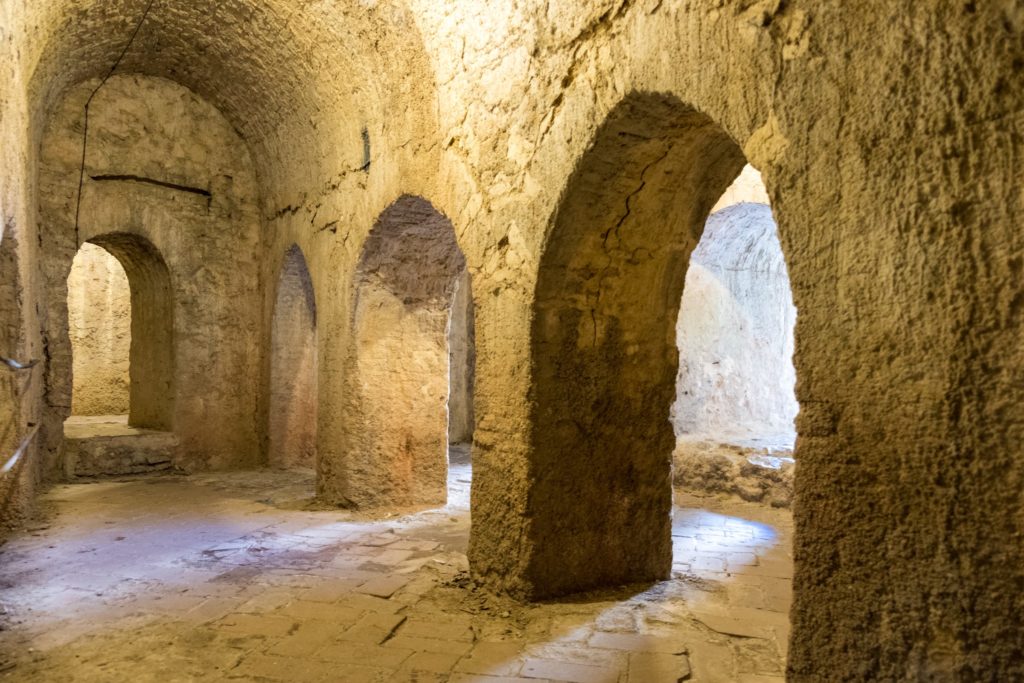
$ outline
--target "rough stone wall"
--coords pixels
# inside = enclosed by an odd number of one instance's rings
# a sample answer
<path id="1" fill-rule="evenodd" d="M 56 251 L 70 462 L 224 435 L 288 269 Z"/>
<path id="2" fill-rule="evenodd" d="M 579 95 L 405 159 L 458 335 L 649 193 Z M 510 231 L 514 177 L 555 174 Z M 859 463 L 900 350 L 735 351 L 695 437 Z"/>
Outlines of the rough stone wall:
<path id="1" fill-rule="evenodd" d="M 144 241 L 169 273 L 168 287 L 145 305 L 132 304 L 137 317 L 152 312 L 157 305 L 169 306 L 165 320 L 133 330 L 134 343 L 171 344 L 152 371 L 165 378 L 150 401 L 132 401 L 132 424 L 173 429 L 181 439 L 177 465 L 185 469 L 237 467 L 258 462 L 257 412 L 260 341 L 260 240 L 257 191 L 248 151 L 229 124 L 211 107 L 189 91 L 166 80 L 140 76 L 114 76 L 97 94 L 90 107 L 90 136 L 78 242 L 108 240 L 110 233 Z M 67 277 L 77 247 L 74 220 L 81 153 L 83 106 L 97 82 L 91 81 L 73 89 L 54 111 L 41 143 L 40 206 L 47 319 L 43 327 L 50 358 L 47 377 L 48 422 L 62 421 L 70 410 L 70 347 L 67 329 Z M 139 263 L 137 291 L 145 292 L 149 269 Z M 49 447 L 56 453 L 60 429 L 51 423 Z M 135 415 L 153 404 L 158 415 Z"/>
<path id="2" fill-rule="evenodd" d="M 212 102 L 250 144 L 262 191 L 267 243 L 261 271 L 269 278 L 281 253 L 294 242 L 304 248 L 317 291 L 320 362 L 319 458 L 340 463 L 356 425 L 343 421 L 353 302 L 350 292 L 365 238 L 383 209 L 407 192 L 429 198 L 451 221 L 473 277 L 478 351 L 471 562 L 476 577 L 499 589 L 520 589 L 563 506 L 545 505 L 531 448 L 549 433 L 535 429 L 534 298 L 541 262 L 570 178 L 610 112 L 631 92 L 668 93 L 715 121 L 764 175 L 800 314 L 795 334 L 798 400 L 796 577 L 789 678 L 793 680 L 1013 680 L 1024 676 L 1021 579 L 1024 563 L 1020 509 L 1024 456 L 1022 310 L 1020 288 L 1024 196 L 1018 183 L 1024 122 L 1024 8 L 1015 0 L 869 4 L 829 0 L 757 1 L 568 0 L 497 3 L 428 1 L 307 3 L 230 0 L 216 4 L 160 2 L 122 68 L 177 79 Z M 109 69 L 142 8 L 129 0 L 0 0 L 0 209 L 3 213 L 1 325 L 12 353 L 41 358 L 35 173 L 40 130 L 65 88 Z M 41 413 L 41 367 L 0 393 L 18 419 L 4 439 L 17 440 Z M 23 511 L 41 463 L 30 456 L 16 476 L 4 479 L 6 510 Z M 262 331 L 269 336 L 273 294 L 264 294 Z M 620 211 L 636 185 L 610 187 Z M 566 518 L 565 534 L 587 527 L 588 514 Z M 370 166 L 364 160 L 363 129 L 370 143 Z"/>
<path id="3" fill-rule="evenodd" d="M 796 311 L 792 303 L 789 280 L 770 208 L 764 204 L 739 203 L 713 213 L 706 223 L 701 241 L 691 257 L 676 329 L 680 363 L 673 420 L 677 435 L 698 435 L 728 443 L 761 436 L 792 443 L 798 406 L 794 393 L 793 338 Z"/>
<path id="4" fill-rule="evenodd" d="M 276 298 L 271 333 L 270 359 L 269 438 L 268 463 L 275 467 L 315 467 L 316 451 L 317 394 L 317 354 L 316 307 L 312 283 L 304 256 L 298 246 L 293 246 L 284 257 L 276 288 Z"/>
<path id="5" fill-rule="evenodd" d="M 845 2 L 661 3 L 654 1 L 446 7 L 419 2 L 425 37 L 438 65 L 447 180 L 465 169 L 474 186 L 461 195 L 471 219 L 451 213 L 474 272 L 478 303 L 477 448 L 475 454 L 473 565 L 478 577 L 507 588 L 527 567 L 530 548 L 521 542 L 537 520 L 523 515 L 531 487 L 529 420 L 529 387 L 529 287 L 514 275 L 523 263 L 532 272 L 554 207 L 568 175 L 608 111 L 630 90 L 670 91 L 721 123 L 766 178 L 799 311 L 794 362 L 798 378 L 797 573 L 790 675 L 794 680 L 1018 677 L 1024 636 L 1014 615 L 1020 569 L 1020 516 L 1005 514 L 996 526 L 985 522 L 983 510 L 1017 510 L 1021 478 L 1019 392 L 1007 384 L 1021 369 L 1018 260 L 1022 237 L 1014 217 L 1024 199 L 1015 180 L 1021 145 L 1021 5 L 1015 2 L 866 5 Z"/>
<path id="6" fill-rule="evenodd" d="M 790 141 L 777 183 L 768 182 L 779 222 L 799 314 L 796 334 L 799 413 L 796 488 L 796 568 L 790 677 L 810 681 L 834 665 L 828 676 L 847 679 L 1009 680 L 1024 677 L 1024 629 L 1019 621 L 1024 544 L 1009 541 L 1024 532 L 1020 503 L 1024 469 L 1024 421 L 1017 407 L 1024 396 L 1021 275 L 1024 236 L 1016 218 L 1024 204 L 1017 178 L 1023 139 L 1024 9 L 1019 2 L 944 2 L 929 6 L 896 4 L 875 13 L 841 3 L 818 9 L 806 3 L 808 52 L 786 64 L 777 109 Z M 822 94 L 822 77 L 835 84 Z M 813 98 L 816 109 L 796 105 Z"/>
<path id="7" fill-rule="evenodd" d="M 31 170 L 33 166 L 32 138 L 28 133 L 32 125 L 31 107 L 25 94 L 30 76 L 24 50 L 27 23 L 24 3 L 0 2 L 0 347 L 5 355 L 24 361 L 41 360 L 43 351 L 34 303 L 35 289 L 34 275 L 37 243 L 33 222 Z M 0 462 L 6 463 L 24 438 L 32 434 L 41 412 L 41 390 L 42 364 L 28 371 L 0 373 Z M 39 439 L 32 439 L 23 455 L 10 472 L 0 476 L 0 534 L 18 524 L 31 512 L 40 481 Z"/>
<path id="8" fill-rule="evenodd" d="M 471 443 L 474 429 L 473 390 L 475 367 L 475 342 L 473 308 L 470 274 L 464 270 L 457 282 L 451 310 L 448 333 L 449 355 L 449 377 L 448 426 L 450 443 Z"/>
<path id="9" fill-rule="evenodd" d="M 131 305 L 128 279 L 124 269 L 114 256 L 101 247 L 86 242 L 75 256 L 68 280 L 68 321 L 73 360 L 72 415 L 127 415 L 129 410 L 129 354 L 131 339 Z"/>

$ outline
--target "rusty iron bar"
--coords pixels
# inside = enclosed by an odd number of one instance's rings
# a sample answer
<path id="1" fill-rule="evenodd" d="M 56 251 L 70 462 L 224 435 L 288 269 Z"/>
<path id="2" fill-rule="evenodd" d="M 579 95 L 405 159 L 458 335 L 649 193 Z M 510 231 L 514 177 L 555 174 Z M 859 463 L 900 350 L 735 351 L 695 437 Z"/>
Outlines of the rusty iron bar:
<path id="1" fill-rule="evenodd" d="M 38 432 L 40 426 L 37 422 L 30 430 L 14 453 L 0 469 L 0 477 L 7 475 L 16 465 L 23 456 L 28 447 Z"/>

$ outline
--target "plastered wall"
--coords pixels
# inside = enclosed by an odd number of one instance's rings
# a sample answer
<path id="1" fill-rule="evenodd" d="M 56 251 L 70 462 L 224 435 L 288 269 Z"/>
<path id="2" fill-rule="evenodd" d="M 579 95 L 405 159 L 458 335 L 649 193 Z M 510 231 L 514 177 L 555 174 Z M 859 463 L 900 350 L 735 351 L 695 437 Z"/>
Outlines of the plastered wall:
<path id="1" fill-rule="evenodd" d="M 599 507 L 580 513 L 542 486 L 545 450 L 561 436 L 539 417 L 553 406 L 535 362 L 538 284 L 571 194 L 573 180 L 611 114 L 634 94 L 667 97 L 702 115 L 742 152 L 733 172 L 748 162 L 764 175 L 797 307 L 794 362 L 797 380 L 796 574 L 789 670 L 790 680 L 1013 680 L 1023 675 L 1022 566 L 1020 498 L 1024 476 L 1021 273 L 1023 196 L 1018 182 L 1024 123 L 1024 10 L 1017 1 L 858 4 L 838 0 L 775 2 L 600 0 L 505 3 L 451 2 L 323 3 L 297 8 L 289 1 L 158 4 L 120 68 L 177 80 L 224 117 L 212 130 L 237 131 L 227 149 L 250 154 L 260 199 L 252 239 L 233 235 L 230 276 L 175 255 L 169 209 L 155 199 L 144 213 L 179 287 L 211 289 L 249 272 L 246 244 L 254 245 L 253 280 L 272 283 L 280 255 L 294 242 L 306 252 L 318 303 L 319 404 L 317 450 L 324 482 L 337 474 L 359 425 L 344 421 L 356 268 L 368 234 L 384 209 L 406 193 L 426 198 L 451 221 L 472 278 L 477 345 L 471 567 L 476 578 L 491 588 L 525 593 L 535 582 L 565 574 L 567 563 L 552 548 Z M 9 353 L 44 361 L 27 375 L 7 376 L 0 397 L 15 419 L 0 441 L 11 447 L 51 407 L 46 401 L 67 357 L 50 336 L 52 282 L 66 282 L 47 261 L 56 252 L 68 268 L 77 244 L 51 245 L 51 208 L 68 222 L 76 145 L 61 145 L 59 181 L 47 179 L 43 131 L 71 87 L 81 112 L 79 83 L 109 70 L 142 10 L 130 0 L 0 2 L 0 292 L 0 331 Z M 252 316 L 212 305 L 217 325 L 255 343 L 213 367 L 203 365 L 212 337 L 181 328 L 183 343 L 203 339 L 195 374 L 256 378 L 255 405 L 239 401 L 218 420 L 235 445 L 201 444 L 209 465 L 243 463 L 226 453 L 260 453 L 233 425 L 255 435 L 266 426 L 273 288 L 245 286 L 221 303 L 257 291 Z M 659 164 L 636 200 L 679 219 L 678 208 L 697 207 L 685 224 L 701 227 L 718 197 L 693 200 L 697 186 L 664 180 L 689 168 Z M 634 534 L 645 565 L 659 571 L 668 539 L 667 500 L 660 485 L 648 493 L 622 489 L 653 522 Z M 47 466 L 45 438 L 0 489 L 8 520 L 22 514 Z M 594 199 L 615 221 L 634 206 L 645 169 L 612 155 L 604 168 L 628 172 Z M 676 374 L 668 354 L 635 375 L 666 429 Z M 671 437 L 652 429 L 641 469 L 649 475 L 665 471 Z M 607 330 L 637 303 L 624 297 L 603 311 Z M 680 203 L 641 200 L 657 186 L 684 192 Z M 674 348 L 674 330 L 666 324 L 645 351 Z M 162 170 L 177 157 L 163 142 L 152 153 Z M 601 541 L 619 544 L 626 526 L 607 525 Z M 579 487 L 597 495 L 602 481 L 583 478 Z M 623 329 L 655 331 L 639 316 Z M 235 188 L 256 182 L 235 170 Z M 695 247 L 699 228 L 676 243 Z M 719 169 L 722 157 L 691 157 Z M 586 573 L 589 558 L 579 557 L 572 570 Z M 190 241 L 189 255 L 212 249 Z"/>

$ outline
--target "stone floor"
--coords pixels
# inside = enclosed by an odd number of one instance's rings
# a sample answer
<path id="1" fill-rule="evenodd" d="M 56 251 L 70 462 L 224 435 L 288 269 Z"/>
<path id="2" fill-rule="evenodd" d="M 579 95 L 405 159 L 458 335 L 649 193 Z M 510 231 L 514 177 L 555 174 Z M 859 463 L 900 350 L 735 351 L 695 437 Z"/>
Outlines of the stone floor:
<path id="1" fill-rule="evenodd" d="M 691 498 L 678 500 L 674 526 L 675 578 L 667 582 L 525 606 L 476 590 L 466 573 L 469 465 L 453 465 L 451 502 L 444 508 L 372 518 L 344 511 L 319 509 L 311 502 L 311 472 L 268 471 L 108 480 L 59 486 L 46 495 L 47 518 L 0 548 L 0 679 L 23 681 L 268 681 L 416 682 L 493 683 L 552 681 L 639 683 L 678 681 L 761 683 L 783 680 L 791 586 L 791 522 L 788 513 L 745 503 Z"/>

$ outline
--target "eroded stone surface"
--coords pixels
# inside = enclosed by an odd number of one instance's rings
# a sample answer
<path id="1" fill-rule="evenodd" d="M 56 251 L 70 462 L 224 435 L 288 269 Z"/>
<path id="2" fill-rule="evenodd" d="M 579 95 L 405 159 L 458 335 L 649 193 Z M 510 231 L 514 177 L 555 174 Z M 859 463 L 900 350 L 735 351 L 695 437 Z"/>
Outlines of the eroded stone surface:
<path id="1" fill-rule="evenodd" d="M 782 447 L 753 442 L 723 443 L 698 437 L 680 439 L 673 454 L 673 481 L 675 486 L 695 494 L 728 494 L 753 502 L 764 502 L 774 507 L 790 507 L 793 495 L 793 483 L 796 466 L 788 440 L 788 435 L 781 435 Z"/>

